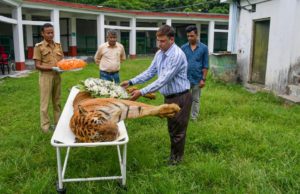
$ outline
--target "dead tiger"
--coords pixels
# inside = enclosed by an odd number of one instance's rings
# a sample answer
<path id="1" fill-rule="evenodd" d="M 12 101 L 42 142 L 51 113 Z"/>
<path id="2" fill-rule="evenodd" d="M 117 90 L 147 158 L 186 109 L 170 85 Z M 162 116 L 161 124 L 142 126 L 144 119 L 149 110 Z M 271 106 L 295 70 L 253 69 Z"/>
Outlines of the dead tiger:
<path id="1" fill-rule="evenodd" d="M 107 141 L 111 141 L 115 140 L 118 136 L 118 128 L 117 123 L 122 120 L 129 118 L 138 118 L 147 116 L 172 117 L 180 110 L 179 106 L 175 104 L 165 104 L 158 106 L 154 106 L 138 102 L 131 101 L 127 100 L 123 100 L 112 98 L 92 98 L 89 93 L 84 92 L 80 92 L 75 98 L 73 102 L 74 113 L 71 119 L 70 123 L 70 127 L 76 137 L 77 142 L 90 142 Z"/>

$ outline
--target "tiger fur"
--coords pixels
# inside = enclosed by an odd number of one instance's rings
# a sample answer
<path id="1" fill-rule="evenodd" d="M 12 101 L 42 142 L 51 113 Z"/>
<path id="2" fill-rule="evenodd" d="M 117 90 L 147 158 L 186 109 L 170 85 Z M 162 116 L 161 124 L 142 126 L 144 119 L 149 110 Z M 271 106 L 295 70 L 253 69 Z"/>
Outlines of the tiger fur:
<path id="1" fill-rule="evenodd" d="M 156 99 L 156 97 L 155 93 L 148 93 L 143 96 L 144 97 L 150 99 Z M 126 90 L 129 94 L 136 90 L 137 90 L 139 89 L 135 86 L 131 86 L 131 87 L 126 88 Z"/>
<path id="2" fill-rule="evenodd" d="M 107 141 L 111 141 L 115 140 L 118 136 L 118 128 L 117 123 L 128 118 L 138 118 L 148 116 L 158 116 L 162 118 L 167 117 L 169 118 L 174 116 L 180 109 L 178 105 L 174 104 L 163 104 L 159 106 L 154 106 L 138 102 L 126 100 L 117 99 L 113 98 L 92 98 L 89 93 L 84 92 L 80 92 L 75 98 L 73 102 L 74 113 L 71 119 L 70 123 L 70 127 L 76 137 L 76 142 L 90 142 Z"/>

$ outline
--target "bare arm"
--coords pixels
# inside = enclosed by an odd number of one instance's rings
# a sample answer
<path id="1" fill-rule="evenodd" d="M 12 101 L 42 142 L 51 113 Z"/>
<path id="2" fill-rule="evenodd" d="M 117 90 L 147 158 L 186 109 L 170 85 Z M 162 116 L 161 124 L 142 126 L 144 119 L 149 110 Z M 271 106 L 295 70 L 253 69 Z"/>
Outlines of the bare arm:
<path id="1" fill-rule="evenodd" d="M 208 57 L 209 59 L 208 52 L 207 46 L 206 48 L 203 55 L 203 61 L 202 76 L 202 80 L 200 80 L 199 85 L 200 88 L 203 88 L 205 85 L 205 81 L 206 79 L 209 66 L 209 62 Z"/>
<path id="2" fill-rule="evenodd" d="M 36 69 L 43 71 L 52 71 L 52 67 L 44 66 L 42 65 L 40 60 L 35 60 L 35 65 Z"/>
<path id="3" fill-rule="evenodd" d="M 100 47 L 99 47 L 94 57 L 95 62 L 98 66 L 100 63 L 100 61 L 102 57 L 100 49 Z"/>
<path id="4" fill-rule="evenodd" d="M 203 88 L 205 86 L 205 82 L 208 70 L 209 69 L 204 68 L 202 69 L 203 77 L 202 75 L 202 80 L 200 80 L 199 85 L 200 88 Z"/>
<path id="5" fill-rule="evenodd" d="M 121 63 L 122 62 L 126 60 L 126 55 L 123 45 L 122 47 L 122 52 L 120 58 Z"/>
<path id="6" fill-rule="evenodd" d="M 208 70 L 209 69 L 204 68 L 203 70 L 202 68 L 203 77 L 201 78 L 206 79 L 207 74 Z"/>

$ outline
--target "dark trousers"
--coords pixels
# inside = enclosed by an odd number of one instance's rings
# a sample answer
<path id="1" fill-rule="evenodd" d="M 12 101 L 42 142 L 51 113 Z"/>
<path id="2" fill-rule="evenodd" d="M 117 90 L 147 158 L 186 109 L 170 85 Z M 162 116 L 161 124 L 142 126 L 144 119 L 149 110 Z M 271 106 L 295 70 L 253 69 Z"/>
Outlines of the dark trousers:
<path id="1" fill-rule="evenodd" d="M 165 103 L 170 104 L 170 103 L 174 103 L 178 105 L 182 109 L 174 116 L 176 117 L 170 118 L 168 120 L 168 127 L 171 144 L 171 153 L 170 155 L 171 159 L 180 160 L 181 160 L 184 154 L 185 140 L 186 136 L 186 132 L 189 120 L 190 113 L 192 102 L 192 97 L 190 92 L 177 96 L 170 98 L 165 98 Z"/>
<path id="2" fill-rule="evenodd" d="M 111 81 L 117 83 L 115 84 L 119 84 L 120 83 L 119 72 L 113 72 L 113 73 L 102 71 L 100 69 L 100 79 Z"/>

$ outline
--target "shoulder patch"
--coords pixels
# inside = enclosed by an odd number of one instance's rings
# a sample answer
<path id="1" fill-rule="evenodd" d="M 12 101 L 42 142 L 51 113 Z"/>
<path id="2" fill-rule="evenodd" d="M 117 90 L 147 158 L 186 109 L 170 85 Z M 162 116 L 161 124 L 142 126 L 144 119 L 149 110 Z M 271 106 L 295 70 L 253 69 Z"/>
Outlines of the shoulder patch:
<path id="1" fill-rule="evenodd" d="M 38 43 L 36 43 L 35 46 L 39 46 L 42 45 L 42 42 Z"/>

